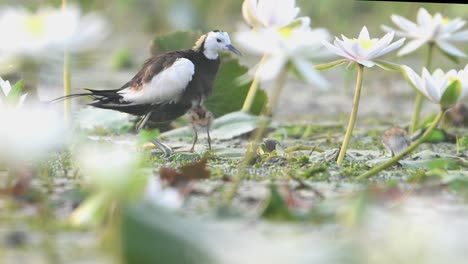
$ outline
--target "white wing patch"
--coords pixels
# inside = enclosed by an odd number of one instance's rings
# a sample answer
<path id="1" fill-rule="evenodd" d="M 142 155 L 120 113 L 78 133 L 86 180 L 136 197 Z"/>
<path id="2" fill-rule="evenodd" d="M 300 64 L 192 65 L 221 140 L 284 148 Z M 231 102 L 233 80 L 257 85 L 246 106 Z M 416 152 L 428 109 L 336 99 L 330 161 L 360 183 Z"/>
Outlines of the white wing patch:
<path id="1" fill-rule="evenodd" d="M 130 88 L 124 89 L 118 92 L 122 96 L 125 101 L 138 104 L 155 104 L 177 102 L 188 84 L 192 79 L 195 72 L 194 64 L 189 60 L 185 58 L 178 58 L 173 64 L 156 75 L 148 82 L 143 85 L 142 89 L 137 91 Z"/>

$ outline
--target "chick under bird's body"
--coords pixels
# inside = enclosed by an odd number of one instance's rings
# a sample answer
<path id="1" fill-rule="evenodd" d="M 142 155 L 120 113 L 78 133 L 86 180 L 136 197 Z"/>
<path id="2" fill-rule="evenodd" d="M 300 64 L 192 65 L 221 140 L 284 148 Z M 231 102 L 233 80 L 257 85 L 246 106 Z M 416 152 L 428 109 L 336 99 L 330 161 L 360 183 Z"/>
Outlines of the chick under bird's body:
<path id="1" fill-rule="evenodd" d="M 397 126 L 395 126 L 386 130 L 382 138 L 382 142 L 385 147 L 391 155 L 392 157 L 399 154 L 405 150 L 409 145 L 411 143 L 406 131 L 402 128 Z"/>
<path id="2" fill-rule="evenodd" d="M 89 96 L 94 100 L 89 105 L 100 108 L 119 111 L 143 117 L 138 127 L 143 127 L 147 121 L 158 122 L 166 122 L 171 121 L 185 114 L 189 109 L 201 106 L 205 98 L 211 94 L 214 81 L 220 65 L 219 53 L 223 51 L 231 51 L 240 56 L 240 52 L 231 45 L 229 35 L 225 32 L 216 30 L 208 33 L 200 38 L 192 49 L 173 51 L 157 55 L 147 60 L 140 71 L 129 81 L 120 88 L 111 90 L 99 90 L 87 89 L 88 93 L 81 93 L 59 98 L 53 101 L 59 101 L 75 97 Z"/>

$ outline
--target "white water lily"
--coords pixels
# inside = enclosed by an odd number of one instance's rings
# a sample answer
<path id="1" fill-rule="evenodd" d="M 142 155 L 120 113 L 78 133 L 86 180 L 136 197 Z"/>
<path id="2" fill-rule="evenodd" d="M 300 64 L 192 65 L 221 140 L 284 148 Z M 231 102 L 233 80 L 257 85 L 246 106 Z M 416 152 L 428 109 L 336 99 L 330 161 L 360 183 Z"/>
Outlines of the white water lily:
<path id="1" fill-rule="evenodd" d="M 71 52 L 79 52 L 96 47 L 106 37 L 108 30 L 107 24 L 103 18 L 95 14 L 82 15 L 80 9 L 74 6 L 69 6 L 66 8 L 43 8 L 33 13 L 21 8 L 10 8 L 0 11 L 0 31 L 5 37 L 0 42 L 0 55 L 10 57 L 42 58 L 52 53 L 62 52 L 66 49 Z"/>
<path id="2" fill-rule="evenodd" d="M 135 180 L 136 171 L 137 171 L 141 160 L 141 156 L 138 152 L 127 149 L 123 147 L 119 147 L 103 144 L 92 144 L 80 148 L 76 155 L 76 159 L 80 168 L 86 180 L 99 190 L 119 196 L 120 195 L 124 195 Z"/>
<path id="3" fill-rule="evenodd" d="M 6 102 L 6 98 L 8 98 L 12 89 L 11 85 L 9 81 L 4 81 L 0 76 L 0 86 L 2 95 L 1 93 L 0 96 L 0 107 L 1 107 L 7 104 L 4 102 L 5 99 Z M 26 99 L 27 93 L 23 94 L 18 98 L 14 101 L 17 107 L 21 107 Z"/>
<path id="4" fill-rule="evenodd" d="M 394 33 L 392 32 L 379 39 L 375 37 L 371 39 L 367 28 L 364 26 L 361 31 L 358 38 L 350 39 L 342 35 L 342 41 L 337 36 L 332 44 L 324 41 L 323 43 L 330 51 L 351 61 L 369 67 L 373 67 L 376 63 L 374 60 L 400 47 L 406 39 L 403 38 L 393 43 L 391 43 L 394 37 Z"/>
<path id="5" fill-rule="evenodd" d="M 451 70 L 446 73 L 440 69 L 435 70 L 432 74 L 424 67 L 420 76 L 411 68 L 407 66 L 402 66 L 403 72 L 410 84 L 422 93 L 426 98 L 435 103 L 440 105 L 445 108 L 449 107 L 453 105 L 464 96 L 468 93 L 468 86 L 466 83 L 467 68 L 459 72 Z"/>
<path id="6" fill-rule="evenodd" d="M 300 11 L 300 8 L 296 7 L 295 0 L 244 0 L 242 7 L 242 12 L 244 19 L 250 26 L 255 27 L 280 28 L 288 26 L 295 21 L 299 21 L 303 23 L 309 23 L 309 18 L 306 17 L 296 18 Z"/>
<path id="7" fill-rule="evenodd" d="M 391 15 L 392 22 L 398 27 L 398 31 L 382 24 L 382 29 L 387 32 L 395 32 L 395 35 L 405 37 L 411 40 L 398 53 L 399 56 L 411 53 L 427 43 L 433 43 L 445 52 L 453 56 L 462 57 L 466 57 L 466 54 L 448 42 L 464 42 L 468 41 L 468 30 L 458 31 L 464 26 L 466 21 L 459 18 L 452 19 L 444 18 L 439 12 L 434 15 L 430 15 L 426 9 L 420 8 L 417 15 L 417 24 L 405 18 L 397 15 Z"/>
<path id="8" fill-rule="evenodd" d="M 0 106 L 0 163 L 15 165 L 33 164 L 47 159 L 48 154 L 55 150 L 59 150 L 67 143 L 69 134 L 66 129 L 62 121 L 61 115 L 48 109 L 37 107 L 27 107 L 26 105 L 20 108 L 14 107 L 4 107 Z"/>
<path id="9" fill-rule="evenodd" d="M 182 207 L 184 200 L 183 195 L 177 189 L 170 187 L 164 187 L 159 177 L 150 176 L 147 181 L 145 193 L 144 197 L 146 200 L 161 206 L 171 209 L 178 209 Z"/>
<path id="10" fill-rule="evenodd" d="M 458 72 L 454 70 L 448 72 L 450 78 L 459 80 L 460 84 L 461 84 L 462 88 L 460 95 L 459 100 L 463 98 L 468 95 L 468 64 L 467 64 L 464 69 L 458 71 Z"/>
<path id="11" fill-rule="evenodd" d="M 259 65 L 258 72 L 260 79 L 264 81 L 276 78 L 281 70 L 289 64 L 295 68 L 302 78 L 310 83 L 314 83 L 321 87 L 327 86 L 328 82 L 315 69 L 311 61 L 315 59 L 320 59 L 329 56 L 328 51 L 322 47 L 321 42 L 330 38 L 328 31 L 321 28 L 311 29 L 307 26 L 299 26 L 301 27 L 287 28 L 278 30 L 267 28 L 260 29 L 253 31 L 248 31 L 238 32 L 235 36 L 236 41 L 241 45 L 246 52 L 257 55 L 265 56 L 263 61 Z"/>

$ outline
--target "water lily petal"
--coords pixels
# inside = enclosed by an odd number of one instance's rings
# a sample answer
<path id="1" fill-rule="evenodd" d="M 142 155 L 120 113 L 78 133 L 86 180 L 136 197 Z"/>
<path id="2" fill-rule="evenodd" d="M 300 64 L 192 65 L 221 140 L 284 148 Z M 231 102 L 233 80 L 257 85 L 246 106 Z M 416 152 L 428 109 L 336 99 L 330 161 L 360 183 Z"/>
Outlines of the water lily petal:
<path id="1" fill-rule="evenodd" d="M 432 19 L 432 17 L 428 12 L 426 9 L 421 7 L 418 11 L 417 16 L 417 18 L 418 24 L 422 25 L 426 24 L 430 24 Z"/>
<path id="2" fill-rule="evenodd" d="M 444 40 L 449 41 L 457 42 L 461 42 L 468 41 L 468 30 L 463 30 L 465 31 L 461 31 L 449 36 L 445 37 Z"/>
<path id="3" fill-rule="evenodd" d="M 367 56 L 371 58 L 375 56 L 376 57 L 381 56 L 378 54 L 384 54 L 386 53 L 382 53 L 386 47 L 390 44 L 393 39 L 394 35 L 394 34 L 393 30 L 392 32 L 386 34 L 385 36 L 378 40 L 368 52 Z"/>
<path id="4" fill-rule="evenodd" d="M 468 64 L 467 64 L 464 69 L 459 71 L 457 74 L 457 76 L 461 83 L 462 87 L 462 91 L 460 96 L 460 100 L 461 99 L 468 95 Z"/>
<path id="5" fill-rule="evenodd" d="M 298 14 L 300 10 L 299 8 L 295 7 L 295 0 L 259 0 L 257 3 L 257 10 L 256 14 L 258 19 L 262 22 L 263 26 L 270 27 L 280 28 L 289 25 L 295 18 Z"/>
<path id="6" fill-rule="evenodd" d="M 461 18 L 457 18 L 452 20 L 443 27 L 442 26 L 441 33 L 442 34 L 448 34 L 448 35 L 462 28 L 466 23 L 466 21 L 459 19 Z"/>
<path id="7" fill-rule="evenodd" d="M 81 52 L 87 50 L 96 49 L 100 43 L 102 43 L 107 37 L 109 33 L 109 26 L 107 22 L 100 16 L 96 14 L 89 14 L 84 16 L 80 19 L 79 23 L 76 28 L 74 33 L 74 37 L 69 39 L 67 43 L 68 49 L 72 52 Z"/>
<path id="8" fill-rule="evenodd" d="M 261 22 L 256 19 L 255 15 L 257 10 L 256 9 L 256 0 L 244 0 L 244 1 L 242 5 L 242 12 L 244 20 L 250 25 L 253 26 L 260 26 L 261 24 Z"/>
<path id="9" fill-rule="evenodd" d="M 364 26 L 361 30 L 361 31 L 358 38 L 360 40 L 370 40 L 370 36 L 366 26 Z"/>
<path id="10" fill-rule="evenodd" d="M 268 57 L 260 67 L 258 71 L 259 76 L 262 81 L 267 81 L 276 78 L 285 65 L 287 61 L 287 58 L 282 54 L 272 54 L 272 55 Z"/>
<path id="11" fill-rule="evenodd" d="M 6 96 L 10 93 L 11 89 L 12 89 L 11 86 L 10 82 L 7 80 L 8 81 L 4 81 L 0 76 L 0 87 L 3 92 L 3 95 Z"/>
<path id="12" fill-rule="evenodd" d="M 372 60 L 364 59 L 359 59 L 355 61 L 360 64 L 366 66 L 364 67 L 369 67 L 369 68 L 374 66 L 375 64 Z"/>
<path id="13" fill-rule="evenodd" d="M 245 31 L 237 32 L 234 36 L 235 39 L 238 44 L 245 50 L 250 53 L 256 54 L 258 55 L 262 55 L 268 52 L 269 43 L 264 43 L 269 41 L 262 37 L 265 35 L 260 33 L 262 32 L 248 30 L 250 31 Z"/>
<path id="14" fill-rule="evenodd" d="M 444 51 L 454 56 L 461 57 L 466 57 L 466 54 L 465 54 L 460 50 L 451 44 L 445 41 L 436 41 L 437 45 Z"/>
<path id="15" fill-rule="evenodd" d="M 397 54 L 398 56 L 402 56 L 410 53 L 414 51 L 419 48 L 427 42 L 426 40 L 422 39 L 414 39 L 405 45 Z"/>
<path id="16" fill-rule="evenodd" d="M 418 90 L 422 93 L 428 98 L 429 98 L 429 94 L 426 91 L 424 87 L 425 87 L 423 79 L 411 68 L 405 65 L 403 65 L 402 68 L 405 75 L 409 80 L 412 86 Z"/>
<path id="17" fill-rule="evenodd" d="M 333 53 L 337 54 L 337 55 L 351 59 L 352 59 L 343 49 L 339 48 L 336 46 L 329 43 L 325 41 L 322 42 L 322 43 L 327 49 Z"/>
<path id="18" fill-rule="evenodd" d="M 409 20 L 405 18 L 398 15 L 392 15 L 391 18 L 392 21 L 400 28 L 406 31 L 411 32 L 416 32 L 420 29 L 419 28 L 416 24 Z"/>
<path id="19" fill-rule="evenodd" d="M 324 78 L 315 70 L 313 65 L 308 61 L 303 59 L 297 58 L 293 60 L 293 63 L 296 68 L 299 72 L 302 77 L 309 83 L 313 83 L 317 85 L 320 88 L 325 88 L 329 85 L 328 81 Z"/>
<path id="20" fill-rule="evenodd" d="M 409 34 L 403 31 L 394 29 L 390 27 L 385 25 L 381 25 L 381 29 L 386 32 L 388 33 L 390 32 L 394 32 L 395 36 L 404 37 L 408 36 Z"/>
<path id="21" fill-rule="evenodd" d="M 379 57 L 384 55 L 392 51 L 401 47 L 406 39 L 404 38 L 401 39 L 389 45 L 378 52 L 379 53 L 375 55 L 375 57 Z"/>

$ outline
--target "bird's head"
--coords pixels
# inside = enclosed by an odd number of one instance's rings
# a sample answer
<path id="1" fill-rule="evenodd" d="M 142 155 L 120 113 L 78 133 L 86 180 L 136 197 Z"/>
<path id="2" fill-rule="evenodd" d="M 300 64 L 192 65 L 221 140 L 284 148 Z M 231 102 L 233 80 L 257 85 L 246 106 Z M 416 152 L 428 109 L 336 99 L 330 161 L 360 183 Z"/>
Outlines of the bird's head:
<path id="1" fill-rule="evenodd" d="M 204 39 L 203 47 L 203 51 L 205 55 L 208 59 L 216 59 L 219 53 L 225 51 L 230 51 L 237 55 L 241 55 L 240 51 L 235 48 L 231 43 L 230 37 L 227 32 L 216 30 L 207 33 Z"/>

